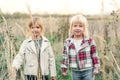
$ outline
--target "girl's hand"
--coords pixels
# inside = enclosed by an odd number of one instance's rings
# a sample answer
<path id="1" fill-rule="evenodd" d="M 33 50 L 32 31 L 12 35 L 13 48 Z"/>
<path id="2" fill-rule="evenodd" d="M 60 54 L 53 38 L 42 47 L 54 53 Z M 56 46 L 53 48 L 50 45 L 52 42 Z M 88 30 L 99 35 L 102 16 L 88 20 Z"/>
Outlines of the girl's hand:
<path id="1" fill-rule="evenodd" d="M 97 76 L 99 72 L 98 73 L 98 68 L 95 68 L 94 71 L 93 75 L 94 74 L 96 76 Z"/>
<path id="2" fill-rule="evenodd" d="M 96 76 L 98 76 L 98 73 L 94 73 L 96 72 L 92 73 Z"/>
<path id="3" fill-rule="evenodd" d="M 55 80 L 55 77 L 52 76 L 51 80 Z"/>
<path id="4" fill-rule="evenodd" d="M 62 73 L 63 76 L 67 76 L 67 73 Z"/>
<path id="5" fill-rule="evenodd" d="M 16 80 L 16 70 L 17 69 L 13 68 L 11 70 L 11 80 Z"/>

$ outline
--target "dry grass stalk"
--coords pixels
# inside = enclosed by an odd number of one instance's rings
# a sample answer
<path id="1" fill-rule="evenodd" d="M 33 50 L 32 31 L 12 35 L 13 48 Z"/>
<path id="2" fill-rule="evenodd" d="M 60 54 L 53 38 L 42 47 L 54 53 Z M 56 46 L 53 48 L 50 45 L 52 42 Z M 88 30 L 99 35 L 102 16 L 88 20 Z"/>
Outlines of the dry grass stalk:
<path id="1" fill-rule="evenodd" d="M 1 16 L 4 22 L 6 28 L 4 29 L 7 29 L 3 32 L 5 40 L 3 45 L 5 52 L 5 56 L 7 63 L 7 68 L 9 80 L 12 80 L 10 74 L 11 76 L 11 65 L 13 57 L 12 55 L 14 54 L 14 48 L 13 41 L 10 40 L 12 40 L 11 37 L 13 35 L 10 35 L 10 30 L 11 32 L 10 27 L 9 28 L 7 22 L 5 18 L 1 13 Z"/>
<path id="2" fill-rule="evenodd" d="M 41 78 L 42 75 L 41 70 L 40 63 L 38 63 L 38 67 L 39 65 L 38 69 L 37 78 L 38 80 L 42 80 L 42 76 Z M 33 19 L 32 14 L 29 3 L 27 6 L 26 4 L 26 6 L 28 10 L 31 21 L 33 22 Z M 37 50 L 38 55 L 39 54 L 39 50 Z M 34 24 L 35 23 L 33 23 L 33 24 Z M 38 43 L 39 43 L 39 42 L 38 41 Z M 38 61 L 39 61 L 39 60 L 38 59 Z M 39 73 L 39 71 L 40 71 L 40 72 Z"/>
<path id="3" fill-rule="evenodd" d="M 25 30 L 17 23 L 16 22 L 16 26 L 21 30 L 25 37 Z"/>

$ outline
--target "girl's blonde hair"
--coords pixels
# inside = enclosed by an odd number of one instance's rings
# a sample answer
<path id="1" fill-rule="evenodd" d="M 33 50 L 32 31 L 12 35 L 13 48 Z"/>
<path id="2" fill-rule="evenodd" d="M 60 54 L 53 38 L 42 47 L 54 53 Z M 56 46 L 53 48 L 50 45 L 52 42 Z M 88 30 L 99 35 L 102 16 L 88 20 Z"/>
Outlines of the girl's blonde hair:
<path id="1" fill-rule="evenodd" d="M 44 31 L 43 24 L 40 18 L 38 17 L 34 17 L 31 19 L 30 20 L 27 27 L 26 32 L 26 37 L 30 37 L 31 35 L 30 28 L 36 24 L 40 26 L 41 30 L 41 34 L 40 35 L 41 37 L 44 33 Z"/>
<path id="2" fill-rule="evenodd" d="M 71 16 L 70 22 L 69 35 L 69 37 L 72 37 L 73 36 L 72 27 L 73 27 L 73 23 L 78 22 L 82 23 L 84 26 L 83 25 L 84 29 L 83 36 L 88 37 L 89 36 L 88 29 L 88 22 L 86 18 L 82 15 L 76 15 L 72 17 Z"/>

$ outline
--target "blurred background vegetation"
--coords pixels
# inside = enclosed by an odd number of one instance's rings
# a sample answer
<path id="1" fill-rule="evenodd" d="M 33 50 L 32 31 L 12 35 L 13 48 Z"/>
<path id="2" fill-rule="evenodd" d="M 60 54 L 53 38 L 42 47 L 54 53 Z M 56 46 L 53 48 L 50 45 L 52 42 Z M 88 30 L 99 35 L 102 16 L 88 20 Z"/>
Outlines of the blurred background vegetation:
<path id="1" fill-rule="evenodd" d="M 101 69 L 100 73 L 96 78 L 96 80 L 120 80 L 120 36 L 120 26 L 119 28 L 120 22 L 120 15 L 119 11 L 114 11 L 109 14 L 105 15 L 84 15 L 87 17 L 89 24 L 90 35 L 94 38 L 96 43 L 100 58 L 101 64 Z M 17 53 L 19 49 L 20 45 L 25 38 L 25 30 L 28 23 L 28 21 L 30 18 L 30 16 L 29 15 L 25 13 L 21 13 L 17 12 L 12 14 L 7 14 L 9 13 L 3 14 L 5 13 L 0 12 L 1 16 L 0 14 L 0 80 L 10 80 L 11 66 L 12 61 L 14 57 Z M 62 49 L 64 40 L 68 37 L 69 22 L 69 18 L 74 14 L 69 15 L 51 14 L 46 14 L 42 15 L 38 14 L 34 14 L 31 16 L 38 16 L 42 18 L 44 24 L 45 30 L 45 35 L 50 41 L 52 45 L 55 55 L 56 59 L 57 75 L 56 80 L 71 80 L 71 76 L 70 74 L 71 72 L 69 70 L 69 76 L 64 78 L 61 74 L 60 63 L 61 65 L 62 53 Z M 24 80 L 23 75 L 23 70 L 19 70 L 17 74 L 17 80 Z"/>

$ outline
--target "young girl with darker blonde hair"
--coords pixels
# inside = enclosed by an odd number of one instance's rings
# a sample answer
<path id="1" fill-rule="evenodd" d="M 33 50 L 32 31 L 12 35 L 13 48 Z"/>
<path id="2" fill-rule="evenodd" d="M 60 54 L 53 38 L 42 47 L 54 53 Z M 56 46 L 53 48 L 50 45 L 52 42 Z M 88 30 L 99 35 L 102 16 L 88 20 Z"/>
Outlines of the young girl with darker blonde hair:
<path id="1" fill-rule="evenodd" d="M 55 59 L 54 55 L 50 42 L 43 34 L 44 31 L 42 22 L 40 18 L 38 17 L 33 17 L 33 19 L 31 19 L 28 25 L 27 30 L 27 39 L 25 39 L 21 45 L 20 49 L 18 53 L 15 57 L 13 61 L 12 68 L 13 66 L 13 70 L 12 75 L 14 78 L 16 75 L 16 70 L 20 69 L 20 67 L 24 61 L 24 73 L 26 77 L 26 80 L 48 80 L 49 71 L 50 71 L 51 79 L 51 80 L 55 80 L 56 72 Z"/>
<path id="2" fill-rule="evenodd" d="M 82 15 L 77 15 L 73 16 L 70 20 L 69 37 L 69 38 L 66 39 L 64 43 L 63 54 L 63 58 L 61 66 L 62 71 L 62 75 L 65 76 L 67 76 L 67 72 L 68 68 L 70 68 L 72 72 L 72 80 L 92 80 L 94 79 L 93 76 L 98 74 L 98 71 L 100 66 L 100 62 L 96 48 L 96 46 L 95 42 L 92 37 L 89 36 L 88 29 L 88 23 L 86 18 Z"/>

